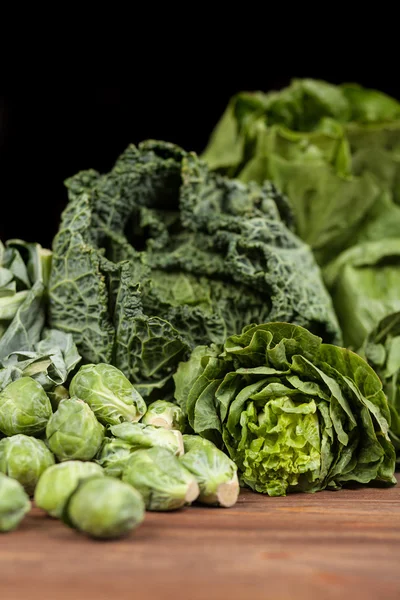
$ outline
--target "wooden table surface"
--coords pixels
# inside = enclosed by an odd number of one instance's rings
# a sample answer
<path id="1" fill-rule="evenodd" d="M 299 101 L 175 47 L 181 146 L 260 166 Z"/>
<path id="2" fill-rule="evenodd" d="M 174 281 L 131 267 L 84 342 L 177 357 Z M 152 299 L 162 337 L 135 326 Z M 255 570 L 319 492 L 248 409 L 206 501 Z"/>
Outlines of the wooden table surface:
<path id="1" fill-rule="evenodd" d="M 237 505 L 230 509 L 192 507 L 173 513 L 147 513 L 145 522 L 126 539 L 114 542 L 91 541 L 34 508 L 17 531 L 0 536 L 0 600 L 46 600 L 122 600 L 126 599 L 149 600 L 264 600 L 343 599 L 400 600 L 400 485 L 390 489 L 370 488 L 318 493 L 314 495 L 298 494 L 283 498 L 271 498 L 243 491 Z"/>

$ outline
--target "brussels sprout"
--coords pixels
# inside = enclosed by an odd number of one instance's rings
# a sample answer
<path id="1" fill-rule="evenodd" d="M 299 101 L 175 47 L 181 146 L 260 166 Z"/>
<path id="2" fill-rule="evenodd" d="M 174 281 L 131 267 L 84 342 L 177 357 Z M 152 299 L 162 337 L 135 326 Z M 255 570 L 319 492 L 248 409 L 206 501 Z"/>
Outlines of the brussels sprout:
<path id="1" fill-rule="evenodd" d="M 122 477 L 123 481 L 130 484 L 142 494 L 148 511 L 166 511 L 178 509 L 193 502 L 199 496 L 199 487 L 195 478 L 168 449 L 158 447 L 136 450 L 128 461 Z"/>
<path id="2" fill-rule="evenodd" d="M 91 460 L 98 451 L 104 438 L 105 432 L 104 426 L 99 423 L 90 407 L 84 402 L 76 397 L 61 401 L 57 410 L 50 419 L 46 428 L 46 433 L 49 443 L 50 448 L 60 461 L 75 459 L 78 460 Z"/>
<path id="3" fill-rule="evenodd" d="M 128 460 L 136 448 L 127 442 L 119 439 L 105 438 L 101 447 L 96 457 L 96 462 L 103 467 L 106 475 L 118 478 L 121 478 L 123 471 Z"/>
<path id="4" fill-rule="evenodd" d="M 184 448 L 184 452 L 186 453 L 199 446 L 203 447 L 207 447 L 211 444 L 212 446 L 216 448 L 215 444 L 207 439 L 200 436 L 196 434 L 192 435 L 193 434 L 184 434 L 183 437 Z"/>
<path id="5" fill-rule="evenodd" d="M 36 435 L 43 432 L 52 413 L 51 403 L 47 395 L 42 387 L 37 381 L 30 377 L 22 377 L 6 386 L 6 387 L 0 394 L 0 430 L 8 436 L 17 434 Z"/>
<path id="6" fill-rule="evenodd" d="M 48 392 L 48 396 L 50 400 L 52 407 L 53 411 L 56 411 L 61 401 L 70 398 L 69 393 L 66 387 L 62 385 L 57 385 L 52 392 Z"/>
<path id="7" fill-rule="evenodd" d="M 168 429 L 180 430 L 183 434 L 186 424 L 186 418 L 182 409 L 177 405 L 167 401 L 161 400 L 157 400 L 148 406 L 146 414 L 142 417 L 142 423 L 161 427 Z"/>
<path id="8" fill-rule="evenodd" d="M 120 480 L 104 476 L 102 477 L 93 477 L 82 481 L 71 495 L 66 504 L 63 515 L 63 520 L 70 526 L 95 538 L 106 539 L 118 538 L 126 535 L 144 520 L 145 508 L 143 500 L 139 492 Z"/>
<path id="9" fill-rule="evenodd" d="M 101 476 L 104 474 L 101 466 L 92 462 L 86 462 L 78 461 L 66 461 L 49 467 L 41 476 L 38 482 L 35 490 L 34 499 L 36 506 L 44 510 L 52 517 L 60 518 L 66 501 L 77 486 L 80 480 L 94 476 Z"/>
<path id="10" fill-rule="evenodd" d="M 0 474 L 0 533 L 15 530 L 26 514 L 30 511 L 31 503 L 28 496 L 19 482 L 1 473 Z"/>
<path id="11" fill-rule="evenodd" d="M 163 428 L 150 425 L 145 425 L 141 423 L 121 423 L 110 428 L 112 435 L 132 445 L 137 449 L 142 448 L 149 448 L 157 446 L 166 448 L 177 455 L 181 455 L 184 451 L 182 433 L 177 430 L 168 430 Z"/>
<path id="12" fill-rule="evenodd" d="M 28 495 L 32 496 L 39 478 L 44 471 L 55 463 L 54 457 L 43 441 L 23 434 L 11 436 L 0 441 L 0 471 L 17 480 L 25 489 Z"/>
<path id="13" fill-rule="evenodd" d="M 146 405 L 142 397 L 121 371 L 112 365 L 101 363 L 82 366 L 72 380 L 69 389 L 71 396 L 76 396 L 88 403 L 99 421 L 105 425 L 114 425 L 126 421 L 134 422 L 139 420 L 146 411 Z"/>
<path id="14" fill-rule="evenodd" d="M 207 504 L 225 507 L 231 507 L 236 503 L 239 495 L 239 483 L 237 473 L 237 466 L 225 453 L 221 451 L 210 441 L 195 435 L 183 435 L 184 443 L 185 453 L 180 460 L 183 465 L 195 476 L 200 488 L 199 502 Z"/>

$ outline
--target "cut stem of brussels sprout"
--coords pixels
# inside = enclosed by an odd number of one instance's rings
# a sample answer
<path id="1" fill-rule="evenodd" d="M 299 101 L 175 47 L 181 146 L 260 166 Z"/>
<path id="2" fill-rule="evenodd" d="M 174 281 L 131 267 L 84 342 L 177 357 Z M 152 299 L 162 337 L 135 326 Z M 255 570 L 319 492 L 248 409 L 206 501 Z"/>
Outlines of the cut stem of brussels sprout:
<path id="1" fill-rule="evenodd" d="M 204 504 L 217 505 L 227 508 L 231 507 L 236 504 L 240 490 L 237 474 L 235 474 L 230 481 L 219 484 L 215 493 L 205 494 L 201 493 L 198 499 L 198 501 Z"/>
<path id="2" fill-rule="evenodd" d="M 237 466 L 225 453 L 220 450 L 210 441 L 195 435 L 184 435 L 183 440 L 186 453 L 180 459 L 182 464 L 195 476 L 200 488 L 200 493 L 198 501 L 204 504 L 225 507 L 233 506 L 237 501 L 239 494 L 239 483 L 237 475 Z"/>
<path id="3" fill-rule="evenodd" d="M 165 448 L 155 446 L 147 449 L 140 449 L 134 452 L 128 461 L 123 473 L 123 481 L 131 485 L 140 492 L 149 511 L 169 511 L 178 509 L 193 502 L 198 497 L 200 490 L 195 477 L 181 462 L 173 453 Z"/>
<path id="4" fill-rule="evenodd" d="M 194 479 L 189 485 L 189 486 L 186 493 L 185 498 L 186 503 L 190 504 L 196 500 L 199 496 L 199 488 L 198 484 Z"/>
<path id="5" fill-rule="evenodd" d="M 168 429 L 172 429 L 170 422 L 165 418 L 161 416 L 157 416 L 157 417 L 148 418 L 148 419 L 143 418 L 142 420 L 145 424 L 149 424 L 155 426 L 162 427 Z"/>

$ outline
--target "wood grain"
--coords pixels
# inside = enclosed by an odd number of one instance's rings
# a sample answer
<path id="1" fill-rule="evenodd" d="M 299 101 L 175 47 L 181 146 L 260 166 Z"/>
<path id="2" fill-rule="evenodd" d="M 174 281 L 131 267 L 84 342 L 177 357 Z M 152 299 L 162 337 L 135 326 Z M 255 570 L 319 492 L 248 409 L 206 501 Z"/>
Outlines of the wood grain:
<path id="1" fill-rule="evenodd" d="M 126 539 L 115 542 L 92 541 L 34 509 L 16 532 L 0 537 L 0 600 L 42 599 L 61 600 L 121 600 L 134 598 L 140 600 L 264 600 L 343 599 L 400 600 L 400 485 L 391 489 L 371 488 L 324 492 L 313 495 L 298 494 L 283 498 L 271 498 L 243 491 L 237 505 L 230 509 L 192 507 L 173 513 L 148 513 L 144 523 Z"/>

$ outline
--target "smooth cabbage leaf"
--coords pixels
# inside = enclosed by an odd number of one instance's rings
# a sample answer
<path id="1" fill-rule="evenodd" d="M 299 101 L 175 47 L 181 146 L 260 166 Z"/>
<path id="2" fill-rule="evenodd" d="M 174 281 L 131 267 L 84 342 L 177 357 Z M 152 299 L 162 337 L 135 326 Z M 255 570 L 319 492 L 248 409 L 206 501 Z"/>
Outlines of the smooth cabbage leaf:
<path id="1" fill-rule="evenodd" d="M 0 361 L 0 392 L 13 381 L 22 377 L 30 377 L 38 381 L 51 399 L 55 393 L 56 387 L 58 389 L 69 381 L 70 375 L 81 360 L 75 344 L 72 335 L 60 331 L 45 329 L 41 340 L 34 344 L 31 350 L 20 349 L 11 353 Z"/>
<path id="2" fill-rule="evenodd" d="M 16 239 L 6 241 L 5 246 L 0 240 L 0 361 L 11 353 L 21 349 L 32 350 L 34 345 L 39 342 L 45 322 L 46 288 L 49 280 L 52 256 L 50 250 L 45 249 L 36 243 L 29 243 Z"/>
<path id="3" fill-rule="evenodd" d="M 233 97 L 216 127 L 202 156 L 212 169 L 247 182 L 271 180 L 288 196 L 294 211 L 297 232 L 313 249 L 319 263 L 325 265 L 342 251 L 361 240 L 377 240 L 389 237 L 398 237 L 400 229 L 400 103 L 380 92 L 352 84 L 336 86 L 323 81 L 308 79 L 294 79 L 289 87 L 277 92 L 242 92 Z"/>
<path id="4" fill-rule="evenodd" d="M 378 325 L 381 320 L 400 310 L 400 237 L 385 240 L 365 242 L 348 249 L 341 254 L 325 269 L 325 277 L 333 298 L 337 314 L 343 329 L 345 344 L 355 349 L 360 348 Z"/>

